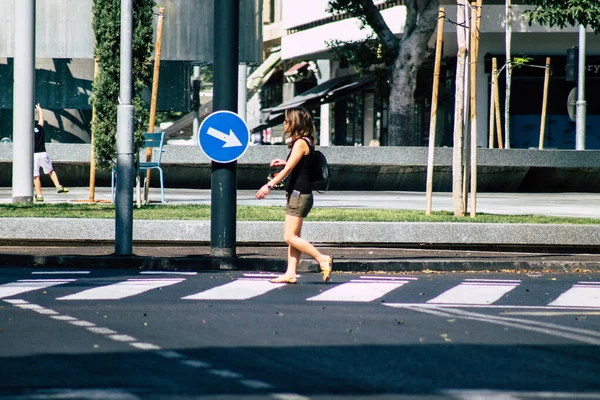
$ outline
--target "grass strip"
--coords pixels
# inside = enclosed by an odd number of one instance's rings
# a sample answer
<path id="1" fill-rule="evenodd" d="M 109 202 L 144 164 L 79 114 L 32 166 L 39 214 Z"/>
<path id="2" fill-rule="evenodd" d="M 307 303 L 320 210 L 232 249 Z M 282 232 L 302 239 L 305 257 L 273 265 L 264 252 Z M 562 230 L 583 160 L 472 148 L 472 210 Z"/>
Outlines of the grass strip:
<path id="1" fill-rule="evenodd" d="M 424 211 L 406 210 L 372 209 L 337 208 L 315 207 L 306 221 L 375 222 L 425 222 L 492 223 L 547 224 L 582 224 L 591 225 L 600 223 L 600 219 L 573 217 L 562 217 L 527 215 L 478 214 L 476 218 L 454 216 L 452 212 L 442 211 L 435 212 L 430 216 L 426 216 Z M 115 204 L 98 203 L 94 204 L 82 203 L 50 203 L 48 204 L 0 204 L 0 217 L 5 218 L 90 218 L 115 219 Z M 148 205 L 140 208 L 133 207 L 133 218 L 141 220 L 210 220 L 210 206 L 204 205 Z M 284 221 L 284 208 L 276 206 L 237 206 L 237 221 Z"/>

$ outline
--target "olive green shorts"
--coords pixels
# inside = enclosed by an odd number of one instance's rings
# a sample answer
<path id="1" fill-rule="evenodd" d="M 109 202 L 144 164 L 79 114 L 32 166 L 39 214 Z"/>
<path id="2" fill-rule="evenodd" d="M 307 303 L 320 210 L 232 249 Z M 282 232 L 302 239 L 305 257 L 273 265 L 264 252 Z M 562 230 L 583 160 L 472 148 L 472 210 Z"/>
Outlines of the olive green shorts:
<path id="1" fill-rule="evenodd" d="M 300 194 L 299 198 L 295 198 L 288 194 L 287 199 L 286 209 L 285 211 L 287 215 L 299 217 L 306 218 L 313 206 L 314 199 L 312 192 L 307 194 Z"/>

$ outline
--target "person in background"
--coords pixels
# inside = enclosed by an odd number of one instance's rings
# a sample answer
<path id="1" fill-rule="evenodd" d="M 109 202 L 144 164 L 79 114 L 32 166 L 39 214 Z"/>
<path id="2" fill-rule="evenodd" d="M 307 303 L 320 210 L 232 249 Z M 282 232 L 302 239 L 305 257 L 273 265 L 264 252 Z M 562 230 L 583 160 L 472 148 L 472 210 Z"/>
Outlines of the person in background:
<path id="1" fill-rule="evenodd" d="M 43 110 L 38 103 L 36 107 L 38 115 L 38 121 L 35 125 L 34 130 L 34 169 L 33 173 L 34 177 L 34 186 L 36 194 L 34 198 L 36 202 L 44 202 L 42 191 L 40 176 L 40 168 L 42 168 L 45 174 L 49 175 L 52 181 L 56 187 L 57 193 L 66 193 L 70 191 L 61 185 L 54 169 L 49 155 L 46 151 L 45 145 L 44 116 Z"/>
<path id="2" fill-rule="evenodd" d="M 286 191 L 286 202 L 284 230 L 284 239 L 288 246 L 288 261 L 286 273 L 270 281 L 273 283 L 297 283 L 296 271 L 303 251 L 317 261 L 323 274 L 323 281 L 327 283 L 330 279 L 333 263 L 333 256 L 323 255 L 312 244 L 300 236 L 304 219 L 309 213 L 313 205 L 312 185 L 309 175 L 312 159 L 311 155 L 314 150 L 315 139 L 314 134 L 315 130 L 310 113 L 305 108 L 292 108 L 285 111 L 284 130 L 288 146 L 291 150 L 286 161 L 277 158 L 270 163 L 271 167 L 282 166 L 283 168 L 273 179 L 259 189 L 255 196 L 258 199 L 263 199 L 268 195 L 272 188 L 281 182 L 289 175 Z"/>

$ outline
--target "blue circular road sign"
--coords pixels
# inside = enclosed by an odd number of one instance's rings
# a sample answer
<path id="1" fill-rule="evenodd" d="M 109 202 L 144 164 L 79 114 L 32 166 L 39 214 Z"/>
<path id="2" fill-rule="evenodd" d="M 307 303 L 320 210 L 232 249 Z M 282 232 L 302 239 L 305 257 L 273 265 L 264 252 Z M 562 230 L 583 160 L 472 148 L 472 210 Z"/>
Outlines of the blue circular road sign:
<path id="1" fill-rule="evenodd" d="M 245 122 L 236 114 L 230 111 L 216 111 L 208 116 L 202 123 L 199 128 L 198 137 L 198 143 L 205 155 L 213 161 L 223 163 L 233 162 L 242 156 L 248 147 L 250 138 L 249 130 Z"/>

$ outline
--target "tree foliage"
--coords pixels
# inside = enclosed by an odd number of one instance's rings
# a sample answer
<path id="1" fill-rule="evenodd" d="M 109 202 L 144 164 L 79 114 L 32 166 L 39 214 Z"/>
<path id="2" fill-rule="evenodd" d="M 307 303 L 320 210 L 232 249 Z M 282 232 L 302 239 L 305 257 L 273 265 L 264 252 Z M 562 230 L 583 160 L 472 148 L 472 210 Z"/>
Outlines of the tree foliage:
<path id="1" fill-rule="evenodd" d="M 596 0 L 527 0 L 526 4 L 535 6 L 530 10 L 525 12 L 525 16 L 529 19 L 529 23 L 536 23 L 548 26 L 557 26 L 563 28 L 569 26 L 577 26 L 581 24 L 592 29 L 597 33 L 600 33 L 600 1 Z"/>
<path id="2" fill-rule="evenodd" d="M 96 43 L 94 55 L 98 63 L 98 73 L 93 84 L 93 94 L 89 101 L 95 108 L 95 118 L 92 124 L 96 162 L 99 169 L 107 170 L 111 168 L 116 155 L 117 108 L 119 102 L 120 84 L 120 36 L 121 0 L 94 0 L 92 5 L 93 19 L 93 26 Z M 153 29 L 152 25 L 153 17 L 154 0 L 134 0 L 133 11 L 133 69 L 132 73 L 133 87 L 133 100 L 135 120 L 135 136 L 136 150 L 141 142 L 142 134 L 146 131 L 149 119 L 149 111 L 141 97 L 141 91 L 150 86 L 152 77 L 151 64 L 151 59 L 153 47 Z"/>
<path id="3" fill-rule="evenodd" d="M 369 58 L 387 66 L 389 86 L 389 115 L 387 144 L 396 146 L 403 145 L 416 145 L 416 111 L 414 94 L 417 87 L 417 80 L 418 72 L 427 55 L 428 48 L 427 44 L 436 28 L 438 16 L 439 0 L 403 0 L 406 8 L 406 18 L 401 38 L 396 37 L 383 18 L 378 7 L 374 4 L 373 0 L 330 0 L 328 4 L 328 12 L 338 14 L 345 14 L 349 16 L 358 18 L 364 26 L 370 26 L 377 38 L 376 42 L 372 36 L 364 44 L 348 43 L 344 44 L 347 50 L 354 50 L 356 60 L 359 64 L 359 69 L 366 67 Z M 388 0 L 384 3 L 391 5 L 400 4 L 397 0 Z"/>

